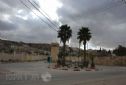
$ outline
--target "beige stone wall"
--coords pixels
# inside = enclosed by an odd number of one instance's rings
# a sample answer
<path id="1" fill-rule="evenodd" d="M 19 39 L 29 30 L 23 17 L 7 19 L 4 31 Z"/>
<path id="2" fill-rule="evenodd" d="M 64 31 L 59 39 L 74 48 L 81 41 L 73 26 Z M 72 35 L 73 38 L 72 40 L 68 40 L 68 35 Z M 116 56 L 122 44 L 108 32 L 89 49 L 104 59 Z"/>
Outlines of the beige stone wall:
<path id="1" fill-rule="evenodd" d="M 59 44 L 57 43 L 52 43 L 51 46 L 51 58 L 53 63 L 57 63 L 59 50 Z"/>
<path id="2" fill-rule="evenodd" d="M 0 60 L 7 61 L 11 60 L 16 61 L 23 61 L 21 62 L 26 61 L 31 61 L 42 60 L 47 58 L 47 56 L 41 55 L 30 55 L 26 54 L 28 55 L 24 54 L 10 54 L 4 53 L 0 53 Z"/>
<path id="3" fill-rule="evenodd" d="M 126 56 L 121 57 L 117 56 L 119 57 L 112 57 L 108 56 L 110 57 L 95 57 L 94 60 L 96 65 L 102 65 L 115 66 L 126 66 Z M 83 57 L 82 55 L 78 60 L 78 57 L 74 56 L 66 56 L 66 60 L 69 61 L 73 60 L 72 61 L 72 62 L 79 61 L 80 61 L 84 58 Z M 88 61 L 91 62 L 90 59 L 91 58 L 86 58 L 90 60 Z"/>
<path id="4" fill-rule="evenodd" d="M 65 59 L 66 61 L 70 61 L 74 62 L 78 61 L 77 62 L 82 60 L 82 57 L 79 57 L 79 58 L 75 56 L 66 56 Z"/>
<path id="5" fill-rule="evenodd" d="M 96 57 L 95 59 L 95 63 L 99 65 L 115 65 L 122 66 L 126 66 L 126 56 L 121 57 L 117 56 L 119 57 Z"/>

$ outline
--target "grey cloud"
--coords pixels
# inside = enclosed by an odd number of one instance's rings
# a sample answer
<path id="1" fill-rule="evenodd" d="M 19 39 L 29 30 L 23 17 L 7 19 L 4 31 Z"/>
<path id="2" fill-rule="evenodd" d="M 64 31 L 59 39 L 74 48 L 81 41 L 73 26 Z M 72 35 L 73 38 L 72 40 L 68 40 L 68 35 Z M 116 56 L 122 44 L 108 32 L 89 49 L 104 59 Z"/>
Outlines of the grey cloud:
<path id="1" fill-rule="evenodd" d="M 80 0 L 61 0 L 62 3 L 64 3 L 63 7 L 56 12 L 60 15 L 58 16 L 64 17 L 59 20 L 63 23 L 67 23 L 72 27 L 73 31 L 73 35 L 72 42 L 75 42 L 72 44 L 76 44 L 78 43 L 76 37 L 76 33 L 81 26 L 88 26 L 91 30 L 92 34 L 92 38 L 90 42 L 92 44 L 97 47 L 97 46 L 101 46 L 109 48 L 111 48 L 115 47 L 119 44 L 125 44 L 126 46 L 126 32 L 126 16 L 125 18 L 126 12 L 126 5 L 120 1 L 116 0 Z M 69 9 L 70 8 L 72 9 Z"/>
<path id="2" fill-rule="evenodd" d="M 78 29 L 82 26 L 87 26 L 91 29 L 92 37 L 91 41 L 89 42 L 93 45 L 97 47 L 97 46 L 112 47 L 112 48 L 118 45 L 119 44 L 123 44 L 123 46 L 126 42 L 126 32 L 126 16 L 125 18 L 126 12 L 126 5 L 121 2 L 120 2 L 117 0 L 59 0 L 63 5 L 62 7 L 57 10 L 58 15 L 60 18 L 60 20 L 59 20 L 62 24 L 66 24 L 70 25 L 73 31 L 73 36 L 71 42 L 72 42 L 72 46 L 78 46 L 78 40 L 76 39 L 77 35 L 76 36 Z M 48 27 L 48 25 L 43 22 L 41 22 L 41 20 L 37 18 L 34 19 L 32 15 L 30 13 L 32 12 L 28 9 L 17 0 L 1 0 L 0 3 L 1 4 L 0 9 L 0 31 L 4 32 L 2 34 L 8 39 L 19 41 L 30 42 L 46 42 L 50 43 L 57 40 L 57 33 Z M 2 21 L 2 17 L 6 14 L 9 15 L 9 21 L 7 20 Z M 33 9 L 29 3 L 28 4 L 27 0 L 21 0 L 24 2 Z M 20 10 L 22 10 L 21 14 L 17 12 Z M 27 20 L 23 19 L 23 17 L 27 17 Z M 10 20 L 11 22 L 11 23 L 9 22 Z"/>
<path id="3" fill-rule="evenodd" d="M 19 4 L 19 0 L 1 0 L 1 2 L 2 2 L 10 7 L 12 7 L 19 6 L 20 2 Z"/>
<path id="4" fill-rule="evenodd" d="M 0 22 L 0 31 L 5 31 L 14 30 L 18 27 L 16 26 L 15 25 L 15 24 L 7 22 L 1 21 Z"/>
<path id="5" fill-rule="evenodd" d="M 4 22 L 2 21 L 0 21 L 0 25 L 1 36 L 11 40 L 19 41 L 30 42 L 37 42 L 35 43 L 39 42 L 43 43 L 45 42 L 46 44 L 46 42 L 50 43 L 54 41 L 56 41 L 57 33 L 50 28 L 49 29 L 48 25 L 43 22 L 39 19 L 37 18 L 33 18 L 32 14 L 31 16 L 32 11 L 27 8 L 22 4 L 21 4 L 19 0 L 1 0 L 0 3 L 1 4 L 3 4 L 0 7 L 0 17 L 2 18 L 4 14 L 5 15 L 6 14 L 10 16 L 8 20 L 4 20 Z M 28 0 L 21 0 L 26 4 L 32 9 L 34 8 L 26 1 Z M 27 17 L 26 21 L 25 19 L 24 21 L 23 17 Z M 22 10 L 21 13 L 18 13 L 19 10 Z M 36 2 L 37 4 L 38 2 L 36 0 L 35 0 Z M 11 23 L 9 22 L 10 20 L 11 22 Z M 1 19 L 0 19 L 1 20 L 3 19 Z"/>

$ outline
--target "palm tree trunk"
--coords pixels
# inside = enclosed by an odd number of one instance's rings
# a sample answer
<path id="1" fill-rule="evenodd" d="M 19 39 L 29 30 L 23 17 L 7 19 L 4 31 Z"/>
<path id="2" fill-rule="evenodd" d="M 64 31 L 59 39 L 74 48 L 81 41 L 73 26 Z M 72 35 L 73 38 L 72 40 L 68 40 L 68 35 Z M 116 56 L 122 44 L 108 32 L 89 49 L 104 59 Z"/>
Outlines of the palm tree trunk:
<path id="1" fill-rule="evenodd" d="M 79 49 L 78 60 L 78 65 L 79 67 L 79 63 L 80 51 L 80 41 L 79 43 Z"/>
<path id="2" fill-rule="evenodd" d="M 72 66 L 72 54 L 71 56 L 72 51 L 70 51 L 70 63 Z"/>
<path id="3" fill-rule="evenodd" d="M 84 54 L 84 62 L 86 59 L 86 45 L 84 45 L 84 52 L 83 50 Z"/>
<path id="4" fill-rule="evenodd" d="M 62 64 L 65 65 L 65 58 L 66 54 L 65 50 L 66 46 L 64 42 L 63 45 L 63 59 Z"/>
<path id="5" fill-rule="evenodd" d="M 85 66 L 86 58 L 86 42 L 85 40 L 83 44 L 84 46 L 84 52 L 83 50 L 84 56 L 84 62 L 83 60 Z"/>

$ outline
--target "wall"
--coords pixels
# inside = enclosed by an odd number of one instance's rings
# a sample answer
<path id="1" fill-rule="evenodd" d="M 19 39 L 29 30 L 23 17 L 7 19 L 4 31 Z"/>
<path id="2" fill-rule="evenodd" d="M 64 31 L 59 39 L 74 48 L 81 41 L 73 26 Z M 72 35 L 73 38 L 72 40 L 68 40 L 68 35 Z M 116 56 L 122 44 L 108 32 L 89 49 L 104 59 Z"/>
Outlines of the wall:
<path id="1" fill-rule="evenodd" d="M 115 57 L 95 57 L 94 60 L 96 65 L 102 65 L 115 66 L 126 66 L 126 56 L 121 57 L 119 56 Z M 78 57 L 74 56 L 70 56 L 68 57 L 67 55 L 66 59 L 67 61 L 72 60 L 73 62 L 80 61 L 81 61 L 82 58 L 83 60 L 83 56 L 78 59 Z M 90 58 L 86 58 L 89 59 L 90 60 Z M 90 62 L 92 61 L 88 61 Z"/>
<path id="2" fill-rule="evenodd" d="M 46 59 L 47 57 L 43 55 L 38 55 L 24 54 L 10 54 L 4 53 L 0 53 L 0 61 L 23 61 L 21 62 L 26 61 L 34 61 Z"/>
<path id="3" fill-rule="evenodd" d="M 57 63 L 58 59 L 59 49 L 59 44 L 57 43 L 52 43 L 51 46 L 51 55 L 52 61 L 53 63 Z"/>
<path id="4" fill-rule="evenodd" d="M 98 65 L 113 65 L 122 66 L 126 66 L 126 56 L 118 57 L 120 56 L 116 57 L 96 57 L 95 59 L 95 63 Z"/>

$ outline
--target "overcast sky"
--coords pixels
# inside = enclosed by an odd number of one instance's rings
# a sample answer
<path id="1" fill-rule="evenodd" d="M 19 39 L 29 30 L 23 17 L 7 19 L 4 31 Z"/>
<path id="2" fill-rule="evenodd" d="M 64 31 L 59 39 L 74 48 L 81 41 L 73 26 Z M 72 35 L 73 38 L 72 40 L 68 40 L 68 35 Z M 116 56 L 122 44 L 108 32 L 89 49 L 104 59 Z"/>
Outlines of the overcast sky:
<path id="1" fill-rule="evenodd" d="M 112 48 L 116 47 L 120 44 L 122 45 L 126 45 L 126 4 L 120 0 L 34 0 L 39 5 L 38 8 L 44 10 L 50 19 L 53 23 L 53 24 L 52 24 L 42 15 L 27 1 L 29 0 L 22 0 L 30 9 L 26 7 L 20 2 L 21 0 L 0 0 L 0 37 L 6 39 L 17 41 L 32 42 L 41 43 L 45 43 L 58 42 L 57 36 L 57 32 L 52 29 L 57 29 L 58 31 L 58 24 L 68 24 L 71 28 L 73 31 L 73 36 L 71 40 L 70 41 L 70 46 L 78 46 L 78 41 L 76 38 L 77 31 L 83 26 L 87 27 L 91 30 L 92 36 L 92 38 L 89 43 L 89 48 L 97 48 L 101 47 Z M 32 3 L 34 3 L 33 0 L 31 0 Z M 38 14 L 39 18 L 36 16 Z M 44 20 L 45 22 L 41 21 Z"/>

